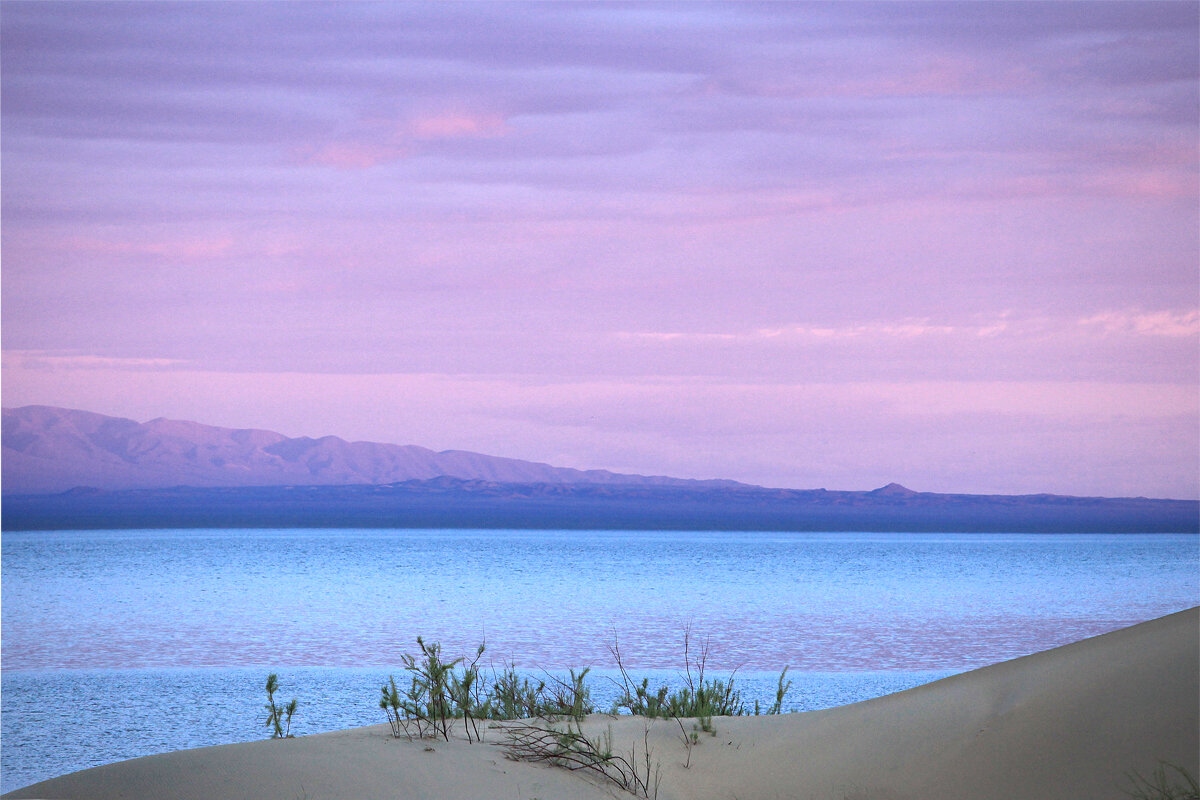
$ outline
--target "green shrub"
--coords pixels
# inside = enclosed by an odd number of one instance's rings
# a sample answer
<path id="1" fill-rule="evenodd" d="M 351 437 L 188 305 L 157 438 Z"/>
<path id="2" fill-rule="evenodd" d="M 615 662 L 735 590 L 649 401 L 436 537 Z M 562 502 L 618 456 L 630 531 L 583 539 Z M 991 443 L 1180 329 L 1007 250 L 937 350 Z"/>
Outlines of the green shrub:
<path id="1" fill-rule="evenodd" d="M 647 678 L 638 685 L 628 674 L 616 639 L 610 648 L 622 679 L 622 694 L 615 703 L 614 712 L 625 708 L 630 714 L 658 718 L 697 718 L 707 732 L 711 729 L 711 718 L 715 716 L 738 716 L 746 713 L 746 708 L 740 691 L 735 688 L 733 675 L 727 680 L 705 678 L 711 644 L 706 640 L 702 645 L 698 654 L 692 655 L 691 630 L 689 626 L 684 632 L 684 687 L 673 692 L 665 684 L 652 691 Z"/>
<path id="2" fill-rule="evenodd" d="M 570 681 L 554 678 L 533 684 L 511 665 L 487 681 L 480 666 L 486 645 L 479 645 L 473 660 L 468 662 L 463 658 L 445 661 L 439 643 L 426 643 L 418 636 L 419 656 L 403 655 L 402 659 L 409 676 L 408 688 L 401 690 L 392 676 L 382 688 L 379 704 L 387 716 L 393 735 L 422 738 L 431 736 L 448 739 L 451 721 L 463 719 L 469 741 L 480 738 L 478 720 L 565 717 L 580 719 L 594 711 L 585 679 L 590 670 L 570 671 Z"/>
<path id="3" fill-rule="evenodd" d="M 778 715 L 782 713 L 782 706 L 783 700 L 792 684 L 790 679 L 785 680 L 789 668 L 785 666 L 778 680 L 775 703 L 765 712 L 760 712 L 758 701 L 756 699 L 754 714 L 757 715 L 764 713 L 768 715 Z"/>
<path id="4" fill-rule="evenodd" d="M 408 654 L 402 656 L 405 670 L 409 673 L 409 687 L 402 693 L 398 690 L 394 678 L 389 675 L 389 684 L 383 687 L 380 703 L 392 724 L 393 733 L 398 734 L 401 727 L 408 736 L 413 729 L 418 738 L 440 736 L 447 741 L 449 737 L 449 721 L 455 718 L 457 709 L 452 678 L 454 668 L 464 660 L 460 658 L 449 662 L 443 661 L 439 643 L 426 644 L 420 636 L 417 641 L 421 653 L 419 658 Z"/>
<path id="5" fill-rule="evenodd" d="M 590 689 L 586 686 L 585 679 L 591 668 L 585 668 L 577 674 L 574 669 L 570 669 L 570 682 L 564 681 L 554 678 L 554 683 L 549 689 L 538 715 L 550 717 L 563 716 L 579 721 L 595 710 L 590 701 Z"/>
<path id="6" fill-rule="evenodd" d="M 488 695 L 488 718 L 496 720 L 510 720 L 546 716 L 544 702 L 546 687 L 545 681 L 539 681 L 536 685 L 531 683 L 528 678 L 517 674 L 515 666 L 510 665 L 497 675 L 494 672 Z"/>
<path id="7" fill-rule="evenodd" d="M 290 738 L 290 723 L 299 703 L 295 697 L 285 706 L 280 706 L 275 702 L 274 695 L 278 688 L 278 679 L 276 673 L 270 673 L 267 678 L 265 687 L 269 701 L 265 706 L 267 713 L 265 724 L 271 731 L 271 738 Z"/>
<path id="8" fill-rule="evenodd" d="M 408 726 L 409 719 L 404 712 L 404 702 L 396 684 L 394 677 L 389 676 L 389 684 L 382 687 L 382 696 L 379 702 L 380 707 L 385 711 L 394 737 L 407 736 L 411 738 Z"/>
<path id="9" fill-rule="evenodd" d="M 566 679 L 550 675 L 533 681 L 510 664 L 497 671 L 493 669 L 489 680 L 479 666 L 486 648 L 480 643 L 471 662 L 462 657 L 446 661 L 439 643 L 428 643 L 418 636 L 419 655 L 402 655 L 409 682 L 403 690 L 392 676 L 381 688 L 379 706 L 385 713 L 394 736 L 448 738 L 452 721 L 463 719 L 469 741 L 480 738 L 478 720 L 505 721 L 523 719 L 557 720 L 564 717 L 577 721 L 596 711 L 586 679 L 591 669 L 570 670 Z M 713 717 L 764 713 L 781 714 L 783 699 L 791 686 L 786 667 L 779 678 L 774 705 L 763 713 L 757 700 L 749 713 L 733 675 L 726 679 L 708 677 L 710 645 L 707 640 L 697 649 L 689 626 L 683 634 L 684 686 L 673 691 L 666 684 L 652 690 L 648 678 L 637 683 L 626 668 L 617 640 L 609 647 L 620 673 L 620 695 L 611 710 L 649 718 L 696 719 L 693 729 L 715 735 Z M 697 739 L 680 724 L 685 743 L 695 744 Z"/>

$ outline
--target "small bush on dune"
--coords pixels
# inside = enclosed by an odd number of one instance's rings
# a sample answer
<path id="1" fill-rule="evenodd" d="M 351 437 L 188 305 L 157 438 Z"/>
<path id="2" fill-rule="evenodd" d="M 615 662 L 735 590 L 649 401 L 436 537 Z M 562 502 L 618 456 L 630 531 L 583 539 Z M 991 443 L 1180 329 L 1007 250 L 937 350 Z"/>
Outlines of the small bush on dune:
<path id="1" fill-rule="evenodd" d="M 382 687 L 379 704 L 387 716 L 394 735 L 414 735 L 419 738 L 439 736 L 448 741 L 451 720 L 465 718 L 469 738 L 477 729 L 472 722 L 478 714 L 478 660 L 485 648 L 480 644 L 476 659 L 459 673 L 454 670 L 466 660 L 461 657 L 448 662 L 442 659 L 440 643 L 426 644 L 422 637 L 417 637 L 420 657 L 407 654 L 402 656 L 405 669 L 409 674 L 409 687 L 401 693 L 393 677 L 389 676 L 389 683 Z"/>
<path id="2" fill-rule="evenodd" d="M 428 643 L 418 636 L 419 655 L 401 656 L 410 680 L 403 691 L 392 676 L 381 689 L 380 703 L 396 736 L 448 738 L 451 720 L 464 719 L 470 738 L 478 738 L 478 721 L 569 717 L 578 720 L 595 711 L 586 679 L 591 669 L 570 670 L 568 679 L 551 676 L 535 680 L 518 672 L 513 664 L 491 672 L 490 681 L 479 666 L 486 648 L 480 643 L 471 662 L 462 657 L 445 661 L 440 643 Z M 683 632 L 684 686 L 673 691 L 666 684 L 652 689 L 648 677 L 636 682 L 627 668 L 617 640 L 609 648 L 620 674 L 619 695 L 611 711 L 653 718 L 697 720 L 700 729 L 711 734 L 713 717 L 753 714 L 780 714 L 784 698 L 792 684 L 785 668 L 779 678 L 774 705 L 763 711 L 757 700 L 749 711 L 732 674 L 728 679 L 709 678 L 708 665 L 711 649 L 707 639 L 696 649 L 690 627 Z"/>
<path id="3" fill-rule="evenodd" d="M 408 735 L 408 718 L 404 711 L 404 702 L 398 688 L 394 677 L 389 676 L 389 683 L 384 685 L 381 690 L 382 694 L 379 704 L 386 714 L 393 736 L 398 737 Z"/>
<path id="4" fill-rule="evenodd" d="M 740 691 L 735 688 L 733 674 L 727 681 L 705 677 L 711 647 L 706 639 L 697 653 L 693 653 L 691 628 L 685 628 L 683 646 L 685 686 L 673 692 L 665 685 L 651 691 L 648 678 L 637 684 L 630 676 L 625 666 L 617 640 L 609 648 L 620 672 L 622 694 L 615 703 L 614 712 L 624 708 L 631 714 L 653 718 L 697 718 L 706 732 L 710 729 L 712 716 L 735 716 L 747 714 L 746 707 Z"/>
<path id="5" fill-rule="evenodd" d="M 477 722 L 481 717 L 486 719 L 489 715 L 487 704 L 483 699 L 483 683 L 480 677 L 479 662 L 485 650 L 485 644 L 479 644 L 474 660 L 468 663 L 463 659 L 459 659 L 464 665 L 461 673 L 450 671 L 450 696 L 453 703 L 452 711 L 455 717 L 461 717 L 467 730 L 468 740 L 480 739 Z"/>
<path id="6" fill-rule="evenodd" d="M 445 661 L 439 643 L 428 643 L 418 636 L 419 656 L 404 655 L 402 659 L 409 676 L 408 689 L 401 690 L 392 676 L 382 688 L 379 705 L 386 715 L 394 736 L 448 738 L 452 720 L 463 720 L 469 742 L 480 738 L 478 720 L 570 717 L 578 720 L 595 711 L 585 680 L 589 670 L 571 671 L 569 681 L 553 678 L 533 684 L 510 666 L 487 681 L 480 666 L 486 645 L 480 644 L 472 661 L 461 658 Z"/>
<path id="7" fill-rule="evenodd" d="M 518 674 L 514 665 L 510 665 L 499 673 L 494 673 L 488 691 L 487 708 L 489 720 L 508 720 L 559 717 L 568 717 L 579 719 L 595 711 L 585 679 L 591 668 L 586 668 L 577 673 L 573 668 L 569 672 L 569 681 L 552 676 L 532 684 L 528 677 Z"/>
<path id="8" fill-rule="evenodd" d="M 785 666 L 778 680 L 775 703 L 764 713 L 768 715 L 778 715 L 782 713 L 782 705 L 784 698 L 792 685 L 792 681 L 786 677 L 789 668 Z M 758 701 L 756 699 L 754 715 L 760 714 Z"/>
<path id="9" fill-rule="evenodd" d="M 265 687 L 269 701 L 265 706 L 267 713 L 265 724 L 271 731 L 271 738 L 290 738 L 290 723 L 299 703 L 295 697 L 285 706 L 280 706 L 275 702 L 274 695 L 278 688 L 278 676 L 274 673 L 270 673 L 267 678 Z"/>
<path id="10" fill-rule="evenodd" d="M 507 720 L 529 718 L 544 716 L 543 710 L 546 685 L 544 681 L 538 681 L 536 685 L 531 683 L 528 678 L 518 674 L 514 666 L 511 665 L 498 674 L 494 673 L 488 696 L 489 706 L 489 718 L 496 720 Z"/>
<path id="11" fill-rule="evenodd" d="M 480 740 L 478 720 L 508 721 L 525 720 L 529 722 L 503 726 L 507 757 L 517 760 L 544 762 L 569 769 L 595 772 L 635 795 L 648 798 L 657 794 L 659 764 L 650 757 L 648 721 L 640 754 L 635 746 L 627 756 L 612 753 L 611 733 L 592 739 L 583 732 L 582 719 L 595 711 L 586 679 L 590 669 L 570 670 L 567 680 L 548 675 L 545 680 L 531 680 L 510 664 L 486 679 L 479 666 L 486 647 L 480 644 L 472 661 L 462 658 L 446 661 L 438 643 L 427 644 L 418 636 L 419 656 L 402 656 L 409 683 L 403 691 L 392 676 L 381 689 L 380 703 L 395 737 L 438 737 L 448 740 L 452 721 L 463 719 L 468 741 Z M 714 735 L 713 717 L 745 715 L 749 711 L 732 675 L 726 680 L 708 676 L 710 645 L 706 639 L 697 650 L 689 626 L 683 638 L 684 686 L 673 691 L 664 685 L 652 690 L 648 678 L 638 683 L 628 672 L 617 640 L 609 647 L 620 673 L 619 696 L 612 710 L 649 718 L 673 719 L 678 725 L 687 754 L 686 768 L 701 731 Z M 779 714 L 791 684 L 785 667 L 778 680 L 775 703 L 764 713 L 756 701 L 752 713 Z M 690 734 L 684 726 L 683 719 L 696 719 Z"/>
<path id="12" fill-rule="evenodd" d="M 564 681 L 554 678 L 553 683 L 547 691 L 546 699 L 538 716 L 558 717 L 556 716 L 569 717 L 578 721 L 595 711 L 590 699 L 590 691 L 584 681 L 591 668 L 585 668 L 579 674 L 573 669 L 569 670 L 570 681 Z"/>

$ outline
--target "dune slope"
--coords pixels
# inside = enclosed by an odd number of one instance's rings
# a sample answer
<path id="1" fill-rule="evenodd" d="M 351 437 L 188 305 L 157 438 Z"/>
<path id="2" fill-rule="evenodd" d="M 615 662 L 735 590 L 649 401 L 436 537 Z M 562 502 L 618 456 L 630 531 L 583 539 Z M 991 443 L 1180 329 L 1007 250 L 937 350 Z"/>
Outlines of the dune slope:
<path id="1" fill-rule="evenodd" d="M 837 709 L 774 717 L 719 718 L 715 736 L 702 735 L 685 769 L 686 753 L 675 722 L 593 716 L 585 724 L 590 732 L 612 729 L 618 753 L 647 741 L 660 772 L 660 800 L 778 798 L 828 800 L 1124 799 L 1133 770 L 1147 775 L 1163 760 L 1200 772 L 1200 609 L 1190 609 L 1158 620 L 964 674 L 901 693 Z M 501 730 L 489 730 L 485 744 L 393 740 L 383 725 L 280 741 L 261 741 L 152 756 L 74 773 L 7 794 L 5 798 L 158 798 L 165 800 L 292 798 L 490 798 L 587 800 L 631 796 L 602 781 L 559 769 L 506 760 Z"/>

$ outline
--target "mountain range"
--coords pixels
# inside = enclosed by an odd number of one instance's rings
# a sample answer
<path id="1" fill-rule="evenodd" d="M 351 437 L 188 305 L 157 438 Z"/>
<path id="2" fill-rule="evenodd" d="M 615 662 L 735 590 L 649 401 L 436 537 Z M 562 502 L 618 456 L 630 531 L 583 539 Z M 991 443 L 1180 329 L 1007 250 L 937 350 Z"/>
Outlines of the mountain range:
<path id="1" fill-rule="evenodd" d="M 144 423 L 90 412 L 43 406 L 3 409 L 2 448 L 2 488 L 4 494 L 53 493 L 80 487 L 114 490 L 159 488 L 177 486 L 203 487 L 380 484 L 445 477 L 506 483 L 561 483 L 732 486 L 734 481 L 698 481 L 556 467 L 551 465 L 456 450 L 438 452 L 419 446 L 346 441 L 335 436 L 290 438 L 279 433 L 256 429 L 233 429 L 160 418 Z"/>
<path id="2" fill-rule="evenodd" d="M 1095 498 L 1052 495 L 982 495 L 917 492 L 895 483 L 870 491 L 772 489 L 725 480 L 694 480 L 572 469 L 463 451 L 436 452 L 421 447 L 345 441 L 336 437 L 292 438 L 266 430 L 230 429 L 162 419 L 143 423 L 76 410 L 32 406 L 3 410 L 3 529 L 277 527 L 506 528 L 953 532 L 1200 532 L 1200 501 L 1135 498 Z"/>

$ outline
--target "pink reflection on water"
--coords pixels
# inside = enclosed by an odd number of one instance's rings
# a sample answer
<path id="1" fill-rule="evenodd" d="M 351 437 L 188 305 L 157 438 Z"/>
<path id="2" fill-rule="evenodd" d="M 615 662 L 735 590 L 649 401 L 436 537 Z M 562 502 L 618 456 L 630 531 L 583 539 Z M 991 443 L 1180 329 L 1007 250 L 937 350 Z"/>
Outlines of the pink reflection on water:
<path id="1" fill-rule="evenodd" d="M 824 671 L 931 670 L 972 668 L 1044 650 L 1133 624 L 1142 620 L 1004 619 L 911 620 L 878 618 L 854 620 L 813 617 L 791 624 L 737 624 L 728 618 L 715 627 L 694 626 L 690 653 L 696 659 L 707 641 L 709 667 L 725 670 L 773 671 L 788 666 L 795 670 Z M 220 633 L 181 625 L 176 631 L 149 630 L 59 631 L 55 635 L 4 642 L 3 668 L 122 668 L 168 666 L 245 666 L 279 664 L 336 667 L 400 665 L 402 654 L 417 652 L 416 638 L 369 627 L 352 632 L 339 628 L 258 632 L 233 629 Z M 466 637 L 425 636 L 427 641 L 440 641 L 447 656 L 473 655 L 478 643 L 487 641 L 486 663 L 551 668 L 616 666 L 610 650 L 615 630 L 593 623 L 572 631 L 525 629 Z M 647 669 L 674 669 L 683 667 L 683 625 L 641 618 L 617 634 L 625 664 Z"/>
<path id="2" fill-rule="evenodd" d="M 694 625 L 690 651 L 695 659 L 707 641 L 709 667 L 724 670 L 772 671 L 788 666 L 795 670 L 824 671 L 933 670 L 973 668 L 1056 647 L 1142 621 L 1138 619 L 948 619 L 928 620 L 873 618 L 857 620 L 813 617 L 786 624 L 727 618 L 707 627 Z M 281 624 L 278 630 L 253 631 L 230 628 L 220 633 L 183 624 L 176 629 L 58 631 L 40 638 L 20 637 L 3 642 L 3 669 L 290 665 L 340 667 L 400 665 L 402 654 L 417 652 L 416 636 L 368 626 L 354 631 L 336 627 L 305 629 Z M 610 650 L 615 632 L 625 664 L 647 669 L 674 669 L 683 667 L 683 624 L 657 619 L 631 619 L 621 632 L 594 621 L 571 630 L 527 628 L 445 637 L 426 631 L 426 641 L 440 641 L 447 656 L 473 655 L 478 642 L 487 642 L 486 663 L 551 668 L 616 666 Z"/>

